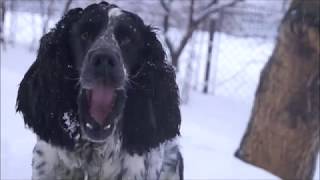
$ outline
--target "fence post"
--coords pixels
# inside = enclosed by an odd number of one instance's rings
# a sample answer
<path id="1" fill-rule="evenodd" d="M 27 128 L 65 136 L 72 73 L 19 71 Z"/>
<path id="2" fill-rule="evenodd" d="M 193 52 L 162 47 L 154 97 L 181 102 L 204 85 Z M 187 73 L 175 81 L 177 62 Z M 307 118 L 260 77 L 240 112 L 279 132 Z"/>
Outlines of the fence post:
<path id="1" fill-rule="evenodd" d="M 203 92 L 204 94 L 208 93 L 208 89 L 210 77 L 210 73 L 211 59 L 213 51 L 214 34 L 216 27 L 216 20 L 214 19 L 210 19 L 209 28 L 209 34 L 208 49 L 207 60 L 206 64 L 205 81 Z"/>

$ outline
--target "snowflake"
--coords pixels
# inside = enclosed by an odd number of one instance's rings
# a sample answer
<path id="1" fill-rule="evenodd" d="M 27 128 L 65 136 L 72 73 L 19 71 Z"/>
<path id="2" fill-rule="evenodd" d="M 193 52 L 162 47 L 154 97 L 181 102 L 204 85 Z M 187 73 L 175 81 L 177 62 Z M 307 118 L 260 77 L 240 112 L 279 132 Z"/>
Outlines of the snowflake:
<path id="1" fill-rule="evenodd" d="M 77 141 L 80 137 L 80 136 L 77 132 L 76 134 L 79 125 L 78 124 L 75 119 L 76 118 L 72 118 L 72 112 L 65 112 L 63 115 L 62 120 L 63 118 L 65 127 L 64 129 L 68 134 L 70 138 L 74 137 Z"/>

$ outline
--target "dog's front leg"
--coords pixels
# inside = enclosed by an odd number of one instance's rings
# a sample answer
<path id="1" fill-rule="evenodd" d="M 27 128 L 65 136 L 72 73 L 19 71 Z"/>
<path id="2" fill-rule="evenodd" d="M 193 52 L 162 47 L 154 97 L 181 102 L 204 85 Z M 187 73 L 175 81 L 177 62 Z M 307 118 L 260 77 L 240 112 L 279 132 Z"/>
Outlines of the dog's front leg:
<path id="1" fill-rule="evenodd" d="M 56 178 L 56 169 L 59 160 L 57 152 L 52 146 L 43 141 L 39 140 L 35 146 L 33 151 L 32 166 L 32 179 L 35 180 L 55 180 Z"/>
<path id="2" fill-rule="evenodd" d="M 160 175 L 160 180 L 183 180 L 184 178 L 184 164 L 182 155 L 177 144 L 168 142 L 165 146 L 166 146 L 164 155 L 164 159 Z"/>

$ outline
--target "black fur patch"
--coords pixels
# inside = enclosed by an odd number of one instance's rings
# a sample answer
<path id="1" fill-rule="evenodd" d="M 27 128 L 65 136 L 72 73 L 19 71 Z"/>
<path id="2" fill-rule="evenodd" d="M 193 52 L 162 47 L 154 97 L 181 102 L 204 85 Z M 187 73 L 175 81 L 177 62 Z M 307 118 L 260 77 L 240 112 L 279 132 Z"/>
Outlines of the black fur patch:
<path id="1" fill-rule="evenodd" d="M 39 156 L 43 156 L 43 152 L 41 150 L 37 149 L 36 148 L 35 153 Z"/>
<path id="2" fill-rule="evenodd" d="M 108 18 L 106 11 L 115 6 L 112 6 L 105 2 L 103 3 L 90 5 L 85 9 L 78 8 L 70 10 L 56 25 L 52 30 L 41 38 L 40 46 L 36 60 L 27 72 L 20 84 L 17 99 L 17 111 L 22 112 L 26 124 L 43 140 L 53 145 L 69 149 L 73 149 L 78 142 L 81 132 L 78 126 L 71 133 L 64 130 L 70 128 L 64 117 L 66 113 L 74 121 L 79 125 L 79 111 L 77 100 L 80 89 L 78 81 L 80 73 L 76 66 L 76 54 L 71 50 L 75 48 L 76 44 L 69 42 L 72 26 L 85 18 L 94 20 L 91 28 L 98 32 L 103 31 L 104 26 L 97 24 L 105 21 L 99 21 L 99 18 Z M 179 106 L 178 88 L 175 81 L 175 72 L 172 66 L 167 64 L 164 50 L 155 33 L 152 27 L 145 25 L 141 19 L 135 14 L 123 10 L 124 13 L 123 18 L 120 18 L 119 23 L 125 26 L 127 21 L 131 25 L 135 27 L 139 34 L 134 39 L 136 44 L 132 44 L 132 48 L 121 49 L 121 53 L 124 58 L 125 65 L 129 67 L 128 76 L 130 83 L 125 87 L 127 99 L 122 115 L 121 123 L 117 123 L 117 128 L 123 141 L 123 148 L 132 153 L 137 153 L 141 154 L 148 151 L 152 148 L 157 147 L 160 143 L 173 138 L 180 134 L 179 131 L 181 120 Z M 133 51 L 128 51 L 135 48 L 138 48 Z"/>
<path id="3" fill-rule="evenodd" d="M 37 167 L 34 167 L 38 170 L 42 168 L 44 165 L 45 167 L 46 162 L 42 161 L 44 162 L 42 162 L 35 166 Z"/>

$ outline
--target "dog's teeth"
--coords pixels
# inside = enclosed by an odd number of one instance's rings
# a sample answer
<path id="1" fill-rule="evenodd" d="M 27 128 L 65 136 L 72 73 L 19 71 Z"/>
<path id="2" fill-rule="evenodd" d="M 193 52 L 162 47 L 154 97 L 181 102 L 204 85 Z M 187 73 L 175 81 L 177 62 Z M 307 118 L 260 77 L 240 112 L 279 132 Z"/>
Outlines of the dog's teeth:
<path id="1" fill-rule="evenodd" d="M 109 125 L 111 124 L 107 125 L 104 129 L 110 129 L 111 125 Z"/>
<path id="2" fill-rule="evenodd" d="M 90 123 L 86 123 L 86 127 L 90 128 L 88 129 L 93 129 L 92 125 Z"/>

